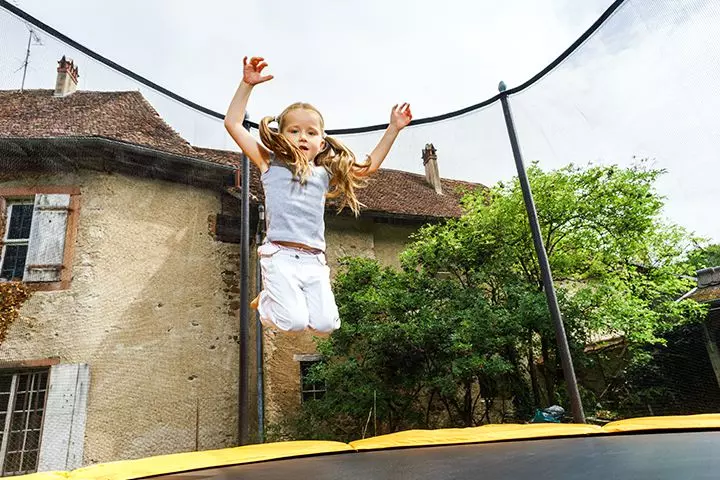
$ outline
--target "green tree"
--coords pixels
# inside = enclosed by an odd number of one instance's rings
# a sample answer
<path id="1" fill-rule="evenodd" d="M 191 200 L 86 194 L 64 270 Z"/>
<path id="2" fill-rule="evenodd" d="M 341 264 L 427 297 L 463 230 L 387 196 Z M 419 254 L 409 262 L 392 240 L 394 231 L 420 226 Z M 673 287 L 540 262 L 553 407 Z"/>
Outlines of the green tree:
<path id="1" fill-rule="evenodd" d="M 662 199 L 653 187 L 662 171 L 649 169 L 641 164 L 624 170 L 615 166 L 579 168 L 572 165 L 552 172 L 544 172 L 534 164 L 529 171 L 543 237 L 561 303 L 561 308 L 575 356 L 582 362 L 582 348 L 600 337 L 624 336 L 636 362 L 645 358 L 639 346 L 663 341 L 660 335 L 678 322 L 699 318 L 700 309 L 692 302 L 675 302 L 677 298 L 691 288 L 691 282 L 682 276 L 689 273 L 682 259 L 692 240 L 682 228 L 661 222 Z M 562 400 L 557 394 L 559 364 L 555 350 L 555 337 L 544 300 L 539 299 L 544 287 L 531 238 L 519 183 L 516 179 L 508 184 L 500 184 L 486 193 L 470 195 L 465 198 L 465 216 L 445 224 L 426 227 L 406 253 L 406 267 L 415 266 L 430 272 L 448 271 L 462 283 L 481 284 L 487 289 L 486 299 L 495 305 L 505 307 L 524 332 L 516 347 L 530 359 L 537 357 L 542 361 L 527 361 L 535 405 L 547 405 Z"/>
<path id="2" fill-rule="evenodd" d="M 720 244 L 711 244 L 703 246 L 699 246 L 691 251 L 688 255 L 688 262 L 691 267 L 696 270 L 718 266 L 720 266 Z"/>

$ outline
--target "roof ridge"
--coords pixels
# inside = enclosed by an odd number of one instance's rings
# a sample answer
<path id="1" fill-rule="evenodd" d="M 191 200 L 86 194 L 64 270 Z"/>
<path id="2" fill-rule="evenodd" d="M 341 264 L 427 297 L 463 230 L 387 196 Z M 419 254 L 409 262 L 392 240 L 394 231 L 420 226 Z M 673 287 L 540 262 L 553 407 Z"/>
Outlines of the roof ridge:
<path id="1" fill-rule="evenodd" d="M 77 90 L 71 94 L 64 97 L 52 97 L 55 98 L 69 98 L 76 95 L 107 95 L 130 94 L 142 94 L 141 92 L 134 90 L 119 90 L 107 91 L 85 90 Z M 54 92 L 54 89 L 31 89 L 26 88 L 22 92 L 18 89 L 0 89 L 0 93 L 13 94 L 33 93 L 48 92 Z"/>
<path id="2" fill-rule="evenodd" d="M 186 146 L 188 147 L 190 151 L 194 151 L 193 145 L 186 139 L 165 120 L 140 91 L 129 91 L 124 93 L 129 93 L 134 95 L 128 95 L 138 101 L 143 106 L 148 109 L 155 119 L 159 121 L 162 126 L 166 128 Z"/>

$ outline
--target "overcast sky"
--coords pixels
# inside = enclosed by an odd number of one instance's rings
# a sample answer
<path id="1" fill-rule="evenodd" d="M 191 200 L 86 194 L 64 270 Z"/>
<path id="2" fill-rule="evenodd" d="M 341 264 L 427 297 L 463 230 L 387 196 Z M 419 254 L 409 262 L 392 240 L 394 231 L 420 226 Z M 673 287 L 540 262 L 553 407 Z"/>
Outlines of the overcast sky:
<path id="1" fill-rule="evenodd" d="M 300 100 L 313 103 L 323 112 L 328 128 L 346 128 L 386 122 L 393 103 L 410 101 L 416 118 L 442 114 L 495 96 L 500 79 L 511 88 L 526 81 L 561 53 L 604 12 L 612 0 L 399 1 L 385 0 L 232 1 L 210 0 L 126 0 L 122 2 L 14 0 L 19 7 L 87 47 L 193 101 L 223 113 L 241 77 L 243 55 L 265 55 L 275 79 L 255 89 L 249 108 L 252 120 L 279 113 L 288 103 Z M 594 38 L 549 77 L 511 100 L 526 163 L 535 160 L 548 170 L 572 162 L 632 163 L 632 156 L 652 158 L 655 166 L 669 169 L 660 191 L 668 197 L 668 217 L 698 233 L 720 241 L 720 226 L 715 211 L 720 143 L 717 121 L 720 64 L 717 38 L 718 2 L 711 0 L 630 0 Z M 384 166 L 421 172 L 420 149 L 430 141 L 438 148 L 441 176 L 491 184 L 515 174 L 500 107 L 494 106 L 448 122 L 406 129 Z M 139 87 L 40 33 L 43 45 L 33 46 L 26 88 L 53 88 L 57 56 L 65 52 L 77 59 L 80 69 L 80 89 L 125 90 Z M 140 88 L 164 118 L 193 144 L 231 149 L 221 125 Z M 27 37 L 27 28 L 0 12 L 0 88 L 18 88 Z M 377 134 L 344 137 L 360 157 L 370 150 Z"/>
<path id="2" fill-rule="evenodd" d="M 276 112 L 288 104 L 301 99 L 319 105 L 331 128 L 356 126 L 385 122 L 390 106 L 399 101 L 412 101 L 417 117 L 445 113 L 496 94 L 498 81 L 504 80 L 510 85 L 519 84 L 546 65 L 584 31 L 612 2 L 608 0 L 515 0 L 495 1 L 379 0 L 233 1 L 211 0 L 125 0 L 121 2 L 14 0 L 18 6 L 77 41 L 168 88 L 199 103 L 223 112 L 242 74 L 243 55 L 261 55 L 268 59 L 275 80 L 259 89 L 251 104 L 255 117 Z"/>

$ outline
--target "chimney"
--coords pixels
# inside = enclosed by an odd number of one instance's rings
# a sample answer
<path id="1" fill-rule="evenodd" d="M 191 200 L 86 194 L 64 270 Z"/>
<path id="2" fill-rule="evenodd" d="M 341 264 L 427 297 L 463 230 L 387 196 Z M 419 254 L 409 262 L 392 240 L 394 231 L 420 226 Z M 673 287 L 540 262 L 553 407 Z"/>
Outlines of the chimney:
<path id="1" fill-rule="evenodd" d="M 58 63 L 57 73 L 58 72 L 55 89 L 54 96 L 59 97 L 64 97 L 69 95 L 76 91 L 79 76 L 78 71 L 78 67 L 74 65 L 73 59 L 67 59 L 64 55 Z"/>
<path id="2" fill-rule="evenodd" d="M 425 170 L 425 176 L 427 181 L 434 189 L 437 194 L 442 194 L 442 188 L 437 161 L 436 148 L 431 144 L 426 144 L 426 145 L 422 152 L 422 157 Z"/>
<path id="3" fill-rule="evenodd" d="M 700 288 L 713 286 L 720 285 L 720 266 L 718 267 L 713 267 L 700 270 L 696 272 L 698 280 L 698 287 Z"/>

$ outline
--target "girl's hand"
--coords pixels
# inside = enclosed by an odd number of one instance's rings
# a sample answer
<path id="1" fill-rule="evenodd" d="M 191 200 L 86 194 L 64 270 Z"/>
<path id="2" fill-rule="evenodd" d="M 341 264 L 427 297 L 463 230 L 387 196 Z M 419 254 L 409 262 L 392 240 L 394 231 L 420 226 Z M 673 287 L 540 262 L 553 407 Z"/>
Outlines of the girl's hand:
<path id="1" fill-rule="evenodd" d="M 248 63 L 247 55 L 243 60 L 243 81 L 250 85 L 256 85 L 270 80 L 275 77 L 271 75 L 262 76 L 262 70 L 268 65 L 262 57 L 252 57 Z"/>
<path id="2" fill-rule="evenodd" d="M 395 127 L 398 131 L 403 129 L 405 127 L 410 123 L 412 119 L 412 115 L 409 103 L 404 103 L 400 106 L 396 105 L 394 106 L 391 113 L 390 126 Z"/>

